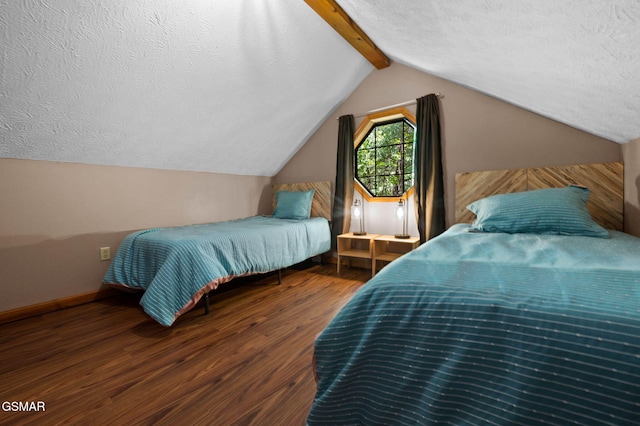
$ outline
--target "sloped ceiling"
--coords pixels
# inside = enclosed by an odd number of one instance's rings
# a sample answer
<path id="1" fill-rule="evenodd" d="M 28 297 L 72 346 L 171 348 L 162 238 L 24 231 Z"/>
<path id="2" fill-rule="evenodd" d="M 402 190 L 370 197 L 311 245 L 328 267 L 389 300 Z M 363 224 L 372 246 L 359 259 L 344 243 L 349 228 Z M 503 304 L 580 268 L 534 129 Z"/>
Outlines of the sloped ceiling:
<path id="1" fill-rule="evenodd" d="M 621 143 L 640 137 L 640 2 L 621 0 L 561 0 L 549 1 L 519 0 L 416 0 L 397 2 L 386 0 L 336 0 L 341 7 L 385 54 L 395 61 L 476 90 L 604 138 Z"/>
<path id="2" fill-rule="evenodd" d="M 302 1 L 120 0 L 76 0 L 30 1 L 0 0 L 0 157 L 266 176 L 273 176 L 331 113 L 374 68 L 338 35 Z"/>
<path id="3" fill-rule="evenodd" d="M 293 154 L 374 68 L 301 0 L 279 1 L 144 0 L 28 1 L 0 0 L 0 157 L 266 176 L 274 176 Z M 390 59 L 474 89 L 619 143 L 640 137 L 640 83 L 640 1 L 411 0 L 338 0 L 339 4 Z"/>

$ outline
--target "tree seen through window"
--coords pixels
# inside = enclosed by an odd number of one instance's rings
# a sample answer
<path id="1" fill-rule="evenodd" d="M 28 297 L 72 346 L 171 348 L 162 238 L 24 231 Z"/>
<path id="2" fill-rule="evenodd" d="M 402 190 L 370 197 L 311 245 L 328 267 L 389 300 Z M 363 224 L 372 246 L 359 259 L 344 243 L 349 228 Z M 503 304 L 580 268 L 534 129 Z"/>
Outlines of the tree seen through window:
<path id="1" fill-rule="evenodd" d="M 373 126 L 356 149 L 356 178 L 363 187 L 374 197 L 394 197 L 401 196 L 413 186 L 413 145 L 415 128 L 408 120 L 402 118 L 379 123 Z"/>

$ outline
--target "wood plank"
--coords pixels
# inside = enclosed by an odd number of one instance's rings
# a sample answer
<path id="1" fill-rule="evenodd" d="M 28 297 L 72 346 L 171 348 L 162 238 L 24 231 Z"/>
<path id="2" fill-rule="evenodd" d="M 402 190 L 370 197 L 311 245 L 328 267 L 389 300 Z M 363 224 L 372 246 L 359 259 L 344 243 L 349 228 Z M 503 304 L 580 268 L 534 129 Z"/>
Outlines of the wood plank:
<path id="1" fill-rule="evenodd" d="M 589 187 L 591 195 L 587 207 L 594 220 L 607 229 L 622 231 L 624 222 L 623 216 L 624 210 L 624 175 L 622 162 L 601 163 L 548 167 L 460 173 L 456 174 L 455 183 L 456 192 L 455 197 L 455 223 L 470 223 L 476 218 L 466 207 L 471 202 L 491 195 L 547 188 L 562 187 L 573 184 Z"/>
<path id="2" fill-rule="evenodd" d="M 590 196 L 587 207 L 594 220 L 606 229 L 623 230 L 624 193 L 623 184 L 623 165 L 621 162 L 601 163 L 528 169 L 528 190 L 559 187 L 565 187 L 572 184 L 584 186 L 590 189 Z"/>
<path id="3" fill-rule="evenodd" d="M 378 69 L 383 69 L 390 66 L 391 61 L 371 40 L 365 33 L 334 0 L 304 0 L 310 7 L 331 26 L 352 46 L 375 67 Z"/>
<path id="4" fill-rule="evenodd" d="M 1 324 L 55 311 L 61 309 L 86 303 L 113 296 L 118 291 L 110 288 L 108 288 L 72 296 L 14 309 L 6 311 L 0 312 L 0 324 Z"/>
<path id="5" fill-rule="evenodd" d="M 369 277 L 369 270 L 350 269 L 337 276 L 335 265 L 311 266 L 303 271 L 285 270 L 282 285 L 275 285 L 273 276 L 236 280 L 222 286 L 211 297 L 211 315 L 203 315 L 201 305 L 180 317 L 172 328 L 163 327 L 148 317 L 138 304 L 140 295 L 122 293 L 110 298 L 0 325 L 0 401 L 45 401 L 46 412 L 0 412 L 0 424 L 131 424 L 254 425 L 275 424 L 303 425 L 315 394 L 315 384 L 312 367 L 313 343 L 317 335 Z"/>
<path id="6" fill-rule="evenodd" d="M 322 181 L 320 182 L 286 183 L 276 184 L 272 185 L 272 210 L 275 210 L 276 204 L 276 193 L 281 190 L 288 191 L 307 191 L 313 189 L 314 191 L 314 196 L 312 200 L 311 213 L 311 217 L 323 217 L 331 222 L 333 199 L 332 183 L 329 181 Z"/>
<path id="7" fill-rule="evenodd" d="M 475 215 L 470 211 L 466 207 L 473 202 L 491 195 L 525 191 L 526 189 L 526 169 L 511 169 L 507 170 L 501 170 L 458 173 L 455 177 L 455 223 L 470 223 L 475 219 Z"/>

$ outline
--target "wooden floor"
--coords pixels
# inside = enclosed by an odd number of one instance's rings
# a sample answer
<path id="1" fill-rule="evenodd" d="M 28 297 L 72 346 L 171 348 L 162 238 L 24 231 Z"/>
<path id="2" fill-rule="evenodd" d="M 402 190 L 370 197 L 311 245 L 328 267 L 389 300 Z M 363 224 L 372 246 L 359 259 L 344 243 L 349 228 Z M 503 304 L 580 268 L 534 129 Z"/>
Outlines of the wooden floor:
<path id="1" fill-rule="evenodd" d="M 179 318 L 171 328 L 165 328 L 148 317 L 138 304 L 138 296 L 124 293 L 111 298 L 6 324 L 0 326 L 0 401 L 41 401 L 45 403 L 45 412 L 8 412 L 0 409 L 0 424 L 65 424 L 130 425 L 134 424 L 195 425 L 303 425 L 315 393 L 312 365 L 313 342 L 316 336 L 370 275 L 367 270 L 342 268 L 340 277 L 336 276 L 335 265 L 317 265 L 301 271 L 284 270 L 282 285 L 277 286 L 277 276 L 272 275 L 225 285 L 230 289 L 211 296 L 211 313 L 205 316 L 201 305 Z"/>

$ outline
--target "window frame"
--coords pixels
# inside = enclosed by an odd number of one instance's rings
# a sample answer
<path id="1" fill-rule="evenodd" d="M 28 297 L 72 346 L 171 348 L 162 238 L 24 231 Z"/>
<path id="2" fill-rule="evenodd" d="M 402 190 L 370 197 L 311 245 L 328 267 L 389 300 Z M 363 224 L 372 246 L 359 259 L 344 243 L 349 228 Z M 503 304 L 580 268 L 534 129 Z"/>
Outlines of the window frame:
<path id="1" fill-rule="evenodd" d="M 389 121 L 405 119 L 411 123 L 416 128 L 416 116 L 403 107 L 399 107 L 369 114 L 364 118 L 354 135 L 354 165 L 357 170 L 357 156 L 356 151 L 359 146 L 366 138 L 369 132 L 375 125 Z M 363 198 L 369 202 L 398 202 L 400 199 L 405 201 L 413 194 L 415 183 L 401 196 L 373 196 L 358 180 L 354 175 L 354 188 L 361 194 Z"/>

